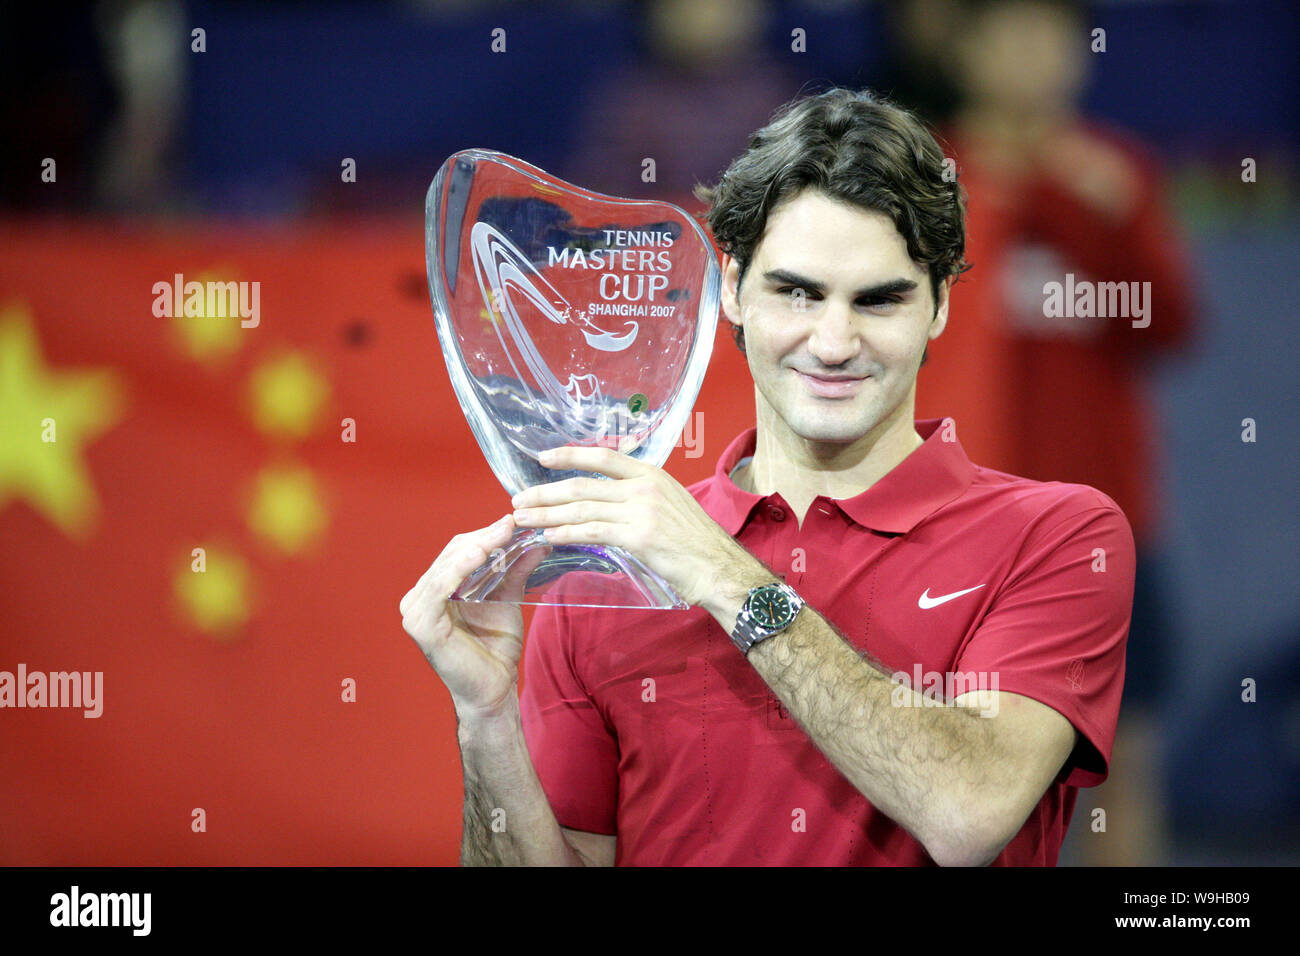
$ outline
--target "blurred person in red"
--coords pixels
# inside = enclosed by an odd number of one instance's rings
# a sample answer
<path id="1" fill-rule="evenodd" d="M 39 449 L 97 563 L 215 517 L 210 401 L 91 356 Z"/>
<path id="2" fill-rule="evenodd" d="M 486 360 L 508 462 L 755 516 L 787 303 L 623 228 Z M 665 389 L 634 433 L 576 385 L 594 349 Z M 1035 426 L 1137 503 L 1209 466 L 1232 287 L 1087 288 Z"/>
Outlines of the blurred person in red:
<path id="1" fill-rule="evenodd" d="M 961 440 L 976 458 L 1015 474 L 1089 484 L 1111 495 L 1131 521 L 1139 553 L 1124 699 L 1111 778 L 1095 792 L 1095 804 L 1107 809 L 1107 830 L 1082 835 L 1084 863 L 1144 866 L 1163 862 L 1164 842 L 1159 777 L 1152 764 L 1157 736 L 1154 715 L 1170 657 L 1158 554 L 1161 518 L 1158 425 L 1142 387 L 1150 360 L 1186 344 L 1193 328 L 1188 270 L 1182 245 L 1163 200 L 1161 168 L 1133 137 L 1082 116 L 1078 104 L 1096 37 L 1082 5 L 1068 0 L 967 0 L 952 35 L 952 67 L 960 100 L 945 135 L 969 196 L 970 285 L 941 348 L 934 349 L 918 412 L 962 408 Z"/>

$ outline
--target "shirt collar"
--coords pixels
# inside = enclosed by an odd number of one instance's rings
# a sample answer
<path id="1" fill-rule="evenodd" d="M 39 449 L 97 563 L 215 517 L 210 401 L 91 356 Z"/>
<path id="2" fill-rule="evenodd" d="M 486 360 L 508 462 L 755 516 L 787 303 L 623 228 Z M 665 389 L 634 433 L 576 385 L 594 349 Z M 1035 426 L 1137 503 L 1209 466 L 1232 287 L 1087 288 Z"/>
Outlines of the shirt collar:
<path id="1" fill-rule="evenodd" d="M 871 530 L 892 533 L 905 533 L 940 507 L 962 494 L 972 481 L 975 469 L 955 435 L 955 428 L 945 429 L 941 427 L 947 419 L 915 420 L 915 426 L 924 443 L 864 492 L 851 498 L 834 500 L 819 496 L 818 500 L 831 501 L 856 523 Z M 734 439 L 720 458 L 715 473 L 715 485 L 721 492 L 714 517 L 732 536 L 736 536 L 744 526 L 754 508 L 767 497 L 742 490 L 730 479 L 730 472 L 741 459 L 754 453 L 756 445 L 756 427 L 751 427 Z"/>

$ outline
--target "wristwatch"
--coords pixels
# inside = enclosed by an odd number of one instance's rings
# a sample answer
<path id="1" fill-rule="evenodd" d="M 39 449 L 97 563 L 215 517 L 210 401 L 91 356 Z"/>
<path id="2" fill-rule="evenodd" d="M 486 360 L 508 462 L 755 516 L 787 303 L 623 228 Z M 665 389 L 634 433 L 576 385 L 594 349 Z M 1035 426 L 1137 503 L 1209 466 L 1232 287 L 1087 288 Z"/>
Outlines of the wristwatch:
<path id="1" fill-rule="evenodd" d="M 732 641 L 746 656 L 754 645 L 773 636 L 789 627 L 805 603 L 792 588 L 783 582 L 774 582 L 751 589 L 739 613 L 736 624 L 731 634 Z"/>

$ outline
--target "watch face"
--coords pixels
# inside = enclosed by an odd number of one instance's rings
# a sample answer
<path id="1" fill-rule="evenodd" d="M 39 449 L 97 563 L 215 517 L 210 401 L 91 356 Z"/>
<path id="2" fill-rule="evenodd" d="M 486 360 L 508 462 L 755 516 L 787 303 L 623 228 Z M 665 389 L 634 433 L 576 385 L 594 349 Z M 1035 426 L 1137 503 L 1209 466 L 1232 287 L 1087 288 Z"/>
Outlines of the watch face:
<path id="1" fill-rule="evenodd" d="M 750 597 L 749 612 L 753 622 L 766 629 L 785 627 L 793 619 L 794 613 L 790 600 L 784 592 L 776 586 L 770 586 L 759 589 Z"/>

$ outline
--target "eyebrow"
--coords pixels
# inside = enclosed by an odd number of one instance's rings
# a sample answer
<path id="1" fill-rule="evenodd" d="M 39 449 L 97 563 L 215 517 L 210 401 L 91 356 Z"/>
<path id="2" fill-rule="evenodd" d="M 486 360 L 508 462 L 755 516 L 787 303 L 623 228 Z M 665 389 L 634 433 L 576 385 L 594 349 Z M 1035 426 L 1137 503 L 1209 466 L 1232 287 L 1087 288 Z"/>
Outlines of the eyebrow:
<path id="1" fill-rule="evenodd" d="M 856 290 L 853 298 L 874 297 L 899 294 L 915 290 L 919 286 L 916 281 L 900 277 Z M 783 269 L 776 269 L 764 273 L 762 278 L 772 283 L 788 284 L 802 287 L 818 294 L 824 294 L 826 288 L 825 284 Z"/>

